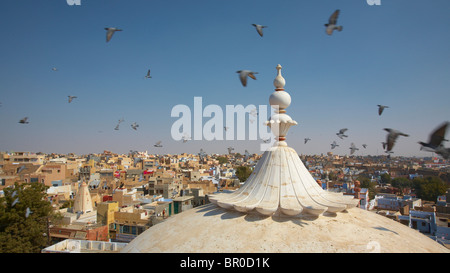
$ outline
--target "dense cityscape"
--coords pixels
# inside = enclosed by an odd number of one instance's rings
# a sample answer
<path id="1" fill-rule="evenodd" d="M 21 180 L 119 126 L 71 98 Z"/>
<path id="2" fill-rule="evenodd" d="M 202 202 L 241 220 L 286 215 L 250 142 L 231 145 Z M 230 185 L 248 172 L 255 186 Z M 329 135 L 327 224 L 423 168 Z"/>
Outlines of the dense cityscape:
<path id="1" fill-rule="evenodd" d="M 209 203 L 208 195 L 218 192 L 231 192 L 241 187 L 253 170 L 261 156 L 260 154 L 234 153 L 208 155 L 202 151 L 197 154 L 155 155 L 131 150 L 129 154 L 115 154 L 109 150 L 99 154 L 79 155 L 71 154 L 47 154 L 27 152 L 0 152 L 0 167 L 1 225 L 7 225 L 8 219 L 17 219 L 11 228 L 17 228 L 16 224 L 22 222 L 40 227 L 40 241 L 32 238 L 37 235 L 18 230 L 14 234 L 27 237 L 38 245 L 20 244 L 14 235 L 6 235 L 10 230 L 0 233 L 2 252 L 116 252 L 144 231 L 180 213 Z M 416 158 L 377 156 L 338 156 L 331 153 L 324 155 L 299 155 L 311 174 L 323 189 L 355 196 L 360 199 L 359 208 L 383 215 L 418 230 L 448 248 L 450 240 L 450 212 L 449 208 L 450 162 L 438 157 Z M 42 211 L 43 205 L 29 196 L 29 188 L 18 185 L 45 184 L 44 202 L 50 204 L 51 210 Z M 67 245 L 71 242 L 81 242 L 73 250 Z M 39 221 L 43 216 L 47 221 Z"/>
<path id="2" fill-rule="evenodd" d="M 178 253 L 165 262 L 157 258 L 119 261 L 152 269 L 159 262 L 168 271 L 252 268 L 264 269 L 296 268 L 305 261 L 296 258 L 280 261 L 266 254 L 335 253 L 450 253 L 450 149 L 447 145 L 449 82 L 448 42 L 448 1 L 400 0 L 393 2 L 374 0 L 268 1 L 137 1 L 76 0 L 44 1 L 25 0 L 4 2 L 0 17 L 5 26 L 0 83 L 0 253 L 41 253 L 40 257 L 54 257 L 49 253 L 129 253 Z M 354 267 L 353 261 L 337 258 Z M 24 76 L 24 69 L 34 72 Z"/>

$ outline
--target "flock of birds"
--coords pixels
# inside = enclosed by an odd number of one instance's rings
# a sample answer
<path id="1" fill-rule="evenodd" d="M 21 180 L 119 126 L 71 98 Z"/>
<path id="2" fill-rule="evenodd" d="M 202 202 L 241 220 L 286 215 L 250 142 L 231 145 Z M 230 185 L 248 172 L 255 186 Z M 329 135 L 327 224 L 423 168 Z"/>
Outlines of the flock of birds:
<path id="1" fill-rule="evenodd" d="M 335 30 L 340 31 L 342 31 L 343 27 L 344 26 L 339 26 L 337 25 L 337 21 L 340 11 L 339 9 L 336 9 L 329 18 L 328 23 L 324 24 L 326 28 L 326 32 L 328 35 L 332 35 Z M 256 78 L 255 74 L 259 74 L 256 72 L 249 70 L 239 70 L 235 73 L 238 73 L 241 84 L 245 87 L 247 86 L 247 80 L 249 77 L 254 80 L 256 80 Z M 262 37 L 263 37 L 263 29 L 269 27 L 267 26 L 256 24 L 252 24 L 256 29 L 257 33 Z"/>
<path id="2" fill-rule="evenodd" d="M 450 155 L 450 148 L 445 148 L 442 143 L 445 139 L 445 135 L 448 124 L 446 121 L 445 123 L 432 132 L 427 143 L 419 142 L 421 149 L 425 149 L 428 151 L 434 152 L 442 156 L 443 158 L 448 159 Z M 382 146 L 386 153 L 390 154 L 399 136 L 408 137 L 409 135 L 394 129 L 388 128 L 383 129 L 388 132 L 386 137 L 386 141 L 382 142 Z M 336 9 L 331 15 L 328 20 L 328 23 L 324 24 L 326 34 L 332 35 L 334 31 L 343 31 L 343 26 L 336 24 L 340 13 L 340 9 Z M 237 70 L 241 84 L 245 87 L 247 86 L 247 79 L 250 78 L 256 81 L 256 76 L 257 72 L 249 70 Z M 106 27 L 106 42 L 110 42 L 115 32 L 124 30 L 114 27 Z M 260 37 L 264 36 L 263 30 L 269 26 L 267 26 L 256 24 L 252 24 L 255 28 Z M 349 136 L 345 134 L 348 128 L 342 128 L 336 134 L 341 140 Z M 378 105 L 378 114 L 381 115 L 385 109 L 390 107 L 383 105 Z M 350 144 L 350 154 L 351 154 L 360 149 L 355 146 L 354 142 Z M 22 124 L 29 124 L 29 118 L 25 117 L 18 122 Z M 119 125 L 124 121 L 122 117 L 114 129 L 119 131 Z M 135 121 L 131 125 L 132 129 L 136 130 L 139 126 Z M 339 146 L 334 140 L 331 144 L 331 150 Z M 68 103 L 70 103 L 78 96 L 68 96 Z M 185 144 L 190 138 L 186 134 L 182 139 Z M 149 68 L 145 77 L 147 79 L 152 78 L 150 75 L 150 70 Z M 162 147 L 161 141 L 158 141 L 153 147 Z M 304 142 L 305 144 L 312 139 L 305 137 Z M 59 71 L 54 66 L 53 71 Z M 263 140 L 266 144 L 269 140 L 269 139 Z M 368 144 L 362 144 L 365 149 Z M 228 148 L 230 154 L 232 148 Z M 224 127 L 225 131 L 229 128 L 228 127 Z"/>
<path id="3" fill-rule="evenodd" d="M 444 122 L 431 132 L 429 136 L 428 142 L 420 141 L 417 143 L 421 145 L 420 150 L 423 150 L 436 153 L 446 159 L 450 159 L 450 148 L 446 148 L 443 144 L 444 141 L 449 141 L 445 137 L 446 132 L 449 122 Z M 383 128 L 383 130 L 387 131 L 386 140 L 385 142 L 381 142 L 383 148 L 390 158 L 390 155 L 397 140 L 400 136 L 409 137 L 409 135 L 402 132 L 398 130 L 390 128 Z M 348 128 L 342 128 L 336 134 L 341 140 L 349 136 L 345 134 Z M 350 155 L 354 154 L 355 151 L 359 150 L 352 141 L 350 145 Z M 385 108 L 389 108 L 390 106 L 378 105 L 378 114 L 381 116 Z M 334 140 L 331 144 L 331 150 L 339 146 Z M 312 139 L 308 138 L 304 138 L 304 144 L 305 144 Z M 368 144 L 361 144 L 366 149 Z"/>

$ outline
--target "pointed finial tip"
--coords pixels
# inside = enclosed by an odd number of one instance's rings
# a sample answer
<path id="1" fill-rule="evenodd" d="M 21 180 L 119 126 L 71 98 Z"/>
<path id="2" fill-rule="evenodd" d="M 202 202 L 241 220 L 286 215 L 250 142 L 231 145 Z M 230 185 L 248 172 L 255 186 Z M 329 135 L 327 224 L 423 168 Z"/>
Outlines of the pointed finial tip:
<path id="1" fill-rule="evenodd" d="M 278 71 L 277 75 L 273 83 L 276 88 L 277 91 L 281 91 L 284 90 L 285 80 L 282 76 L 281 73 L 281 69 L 282 67 L 279 63 L 276 68 Z"/>

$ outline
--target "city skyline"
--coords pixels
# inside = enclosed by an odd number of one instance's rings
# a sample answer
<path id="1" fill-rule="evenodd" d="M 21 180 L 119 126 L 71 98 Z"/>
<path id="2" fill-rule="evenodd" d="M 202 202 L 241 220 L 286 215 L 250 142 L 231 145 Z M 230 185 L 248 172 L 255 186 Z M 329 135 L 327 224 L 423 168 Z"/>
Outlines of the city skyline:
<path id="1" fill-rule="evenodd" d="M 213 104 L 225 109 L 227 105 L 268 105 L 269 96 L 274 90 L 272 82 L 276 75 L 276 64 L 282 64 L 286 91 L 292 96 L 292 102 L 286 113 L 299 123 L 291 128 L 286 141 L 299 154 L 327 154 L 349 155 L 352 141 L 360 149 L 353 155 L 384 155 L 382 144 L 387 134 L 382 128 L 394 128 L 410 135 L 396 140 L 393 156 L 431 156 L 430 152 L 420 151 L 419 141 L 427 141 L 431 131 L 449 118 L 449 62 L 448 1 L 403 0 L 392 2 L 382 1 L 380 6 L 372 6 L 363 1 L 248 1 L 244 2 L 178 1 L 164 2 L 142 1 L 81 1 L 81 6 L 70 6 L 64 1 L 27 1 L 5 3 L 0 13 L 1 23 L 8 26 L 4 31 L 4 41 L 0 46 L 2 54 L 0 98 L 0 151 L 21 151 L 86 154 L 109 150 L 116 153 L 127 153 L 131 150 L 145 151 L 154 154 L 198 153 L 201 148 L 208 154 L 227 153 L 227 147 L 234 147 L 236 152 L 263 153 L 260 149 L 261 140 L 222 141 L 190 140 L 185 143 L 171 139 L 171 126 L 178 118 L 171 117 L 171 109 L 180 104 L 193 108 L 195 97 L 203 97 L 203 107 Z M 335 9 L 341 9 L 338 22 L 344 28 L 330 36 L 326 34 L 324 25 Z M 255 71 L 257 80 L 248 79 L 246 88 L 242 86 L 235 71 L 244 69 Z M 123 29 L 106 42 L 106 26 Z M 341 140 L 335 134 L 342 128 L 348 128 L 348 138 Z M 262 38 L 252 24 L 267 25 Z M 378 116 L 378 104 L 390 106 Z M 29 117 L 28 124 L 17 123 L 23 117 Z M 340 145 L 334 149 L 329 146 L 334 140 Z M 78 96 L 70 104 L 67 100 L 68 96 Z M 131 127 L 133 121 L 140 125 L 135 131 Z M 120 130 L 113 130 L 121 118 Z M 152 146 L 162 140 L 162 148 Z M 152 78 L 145 78 L 149 68 Z M 304 138 L 312 139 L 304 144 Z"/>

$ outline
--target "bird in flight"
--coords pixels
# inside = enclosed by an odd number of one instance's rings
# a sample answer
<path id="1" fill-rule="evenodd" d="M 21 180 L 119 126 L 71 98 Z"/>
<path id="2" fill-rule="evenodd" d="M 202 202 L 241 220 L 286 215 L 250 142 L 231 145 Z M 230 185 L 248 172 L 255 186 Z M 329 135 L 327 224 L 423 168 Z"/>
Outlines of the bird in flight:
<path id="1" fill-rule="evenodd" d="M 19 123 L 24 124 L 28 124 L 29 123 L 28 118 L 29 117 L 25 117 L 19 121 Z"/>
<path id="2" fill-rule="evenodd" d="M 363 148 L 365 148 L 366 150 L 367 144 L 362 144 Z"/>
<path id="3" fill-rule="evenodd" d="M 185 143 L 189 140 L 191 140 L 191 136 L 190 138 L 189 134 L 185 133 L 182 138 L 183 142 L 184 143 Z"/>
<path id="4" fill-rule="evenodd" d="M 119 127 L 120 123 L 124 121 L 123 117 L 122 119 L 119 119 L 118 123 L 114 129 L 115 130 L 119 130 Z"/>
<path id="5" fill-rule="evenodd" d="M 333 143 L 331 145 L 331 149 L 333 149 L 338 146 L 340 146 L 335 142 L 337 141 L 333 141 Z"/>
<path id="6" fill-rule="evenodd" d="M 246 87 L 247 83 L 247 77 L 249 77 L 255 80 L 256 80 L 256 78 L 254 74 L 258 74 L 258 72 L 254 72 L 249 70 L 240 70 L 235 73 L 239 73 L 239 77 L 241 82 L 244 87 Z"/>
<path id="7" fill-rule="evenodd" d="M 310 140 L 312 139 L 309 138 L 305 138 L 304 140 L 304 144 L 305 144 Z"/>
<path id="8" fill-rule="evenodd" d="M 155 145 L 154 143 L 154 147 L 163 147 L 161 143 L 161 141 L 158 141 L 158 143 L 157 141 Z"/>
<path id="9" fill-rule="evenodd" d="M 140 126 L 135 122 L 134 121 L 131 125 L 131 127 L 135 130 L 137 130 L 137 126 L 138 127 Z"/>
<path id="10" fill-rule="evenodd" d="M 18 197 L 12 202 L 11 207 L 14 207 L 19 201 L 19 197 Z"/>
<path id="11" fill-rule="evenodd" d="M 32 212 L 29 207 L 27 207 L 25 215 L 25 216 L 27 219 Z"/>
<path id="12" fill-rule="evenodd" d="M 339 138 L 343 139 L 343 137 L 348 137 L 348 136 L 344 134 L 348 129 L 346 128 L 342 128 L 344 129 L 339 129 L 341 130 L 337 133 L 336 134 Z"/>
<path id="13" fill-rule="evenodd" d="M 401 136 L 409 137 L 409 135 L 401 132 L 397 130 L 389 128 L 384 128 L 384 130 L 388 132 L 386 143 L 387 147 L 386 147 L 388 152 L 391 151 L 398 137 Z"/>
<path id="14" fill-rule="evenodd" d="M 349 153 L 353 154 L 356 150 L 359 150 L 359 148 L 358 148 L 353 144 L 355 143 L 351 143 L 351 145 L 349 149 L 352 151 Z"/>
<path id="15" fill-rule="evenodd" d="M 231 152 L 235 149 L 232 147 L 228 147 L 227 150 L 228 148 L 228 153 L 231 154 L 233 153 Z"/>
<path id="16" fill-rule="evenodd" d="M 107 30 L 106 37 L 106 42 L 109 42 L 111 39 L 113 35 L 116 31 L 122 31 L 122 29 L 115 28 L 109 27 L 104 29 Z"/>
<path id="17" fill-rule="evenodd" d="M 328 22 L 329 23 L 325 24 L 326 28 L 326 33 L 331 36 L 334 30 L 342 31 L 343 27 L 341 26 L 337 26 L 337 21 L 340 11 L 338 8 L 330 17 Z"/>
<path id="18" fill-rule="evenodd" d="M 256 29 L 258 33 L 262 38 L 263 36 L 263 28 L 267 28 L 267 26 L 265 26 L 257 24 L 252 24 Z"/>
<path id="19" fill-rule="evenodd" d="M 68 99 L 68 103 L 71 103 L 74 98 L 77 98 L 77 96 L 70 96 L 69 94 Z"/>
<path id="20" fill-rule="evenodd" d="M 445 139 L 446 130 L 449 124 L 449 122 L 445 122 L 442 124 L 436 129 L 432 132 L 427 143 L 422 142 L 418 142 L 421 146 L 421 150 L 425 148 L 425 150 L 429 151 L 433 151 L 440 146 L 443 141 L 449 141 Z"/>
<path id="21" fill-rule="evenodd" d="M 381 115 L 385 108 L 389 108 L 389 106 L 380 105 L 376 105 L 378 106 L 378 111 L 379 117 Z"/>
<path id="22" fill-rule="evenodd" d="M 152 78 L 150 75 L 150 69 L 149 69 L 146 76 L 144 77 L 147 78 Z"/>
<path id="23" fill-rule="evenodd" d="M 53 66 L 52 71 L 58 71 L 58 70 L 55 66 L 54 68 Z"/>
<path id="24" fill-rule="evenodd" d="M 249 114 L 255 117 L 258 115 L 257 108 L 253 108 L 250 112 Z"/>

